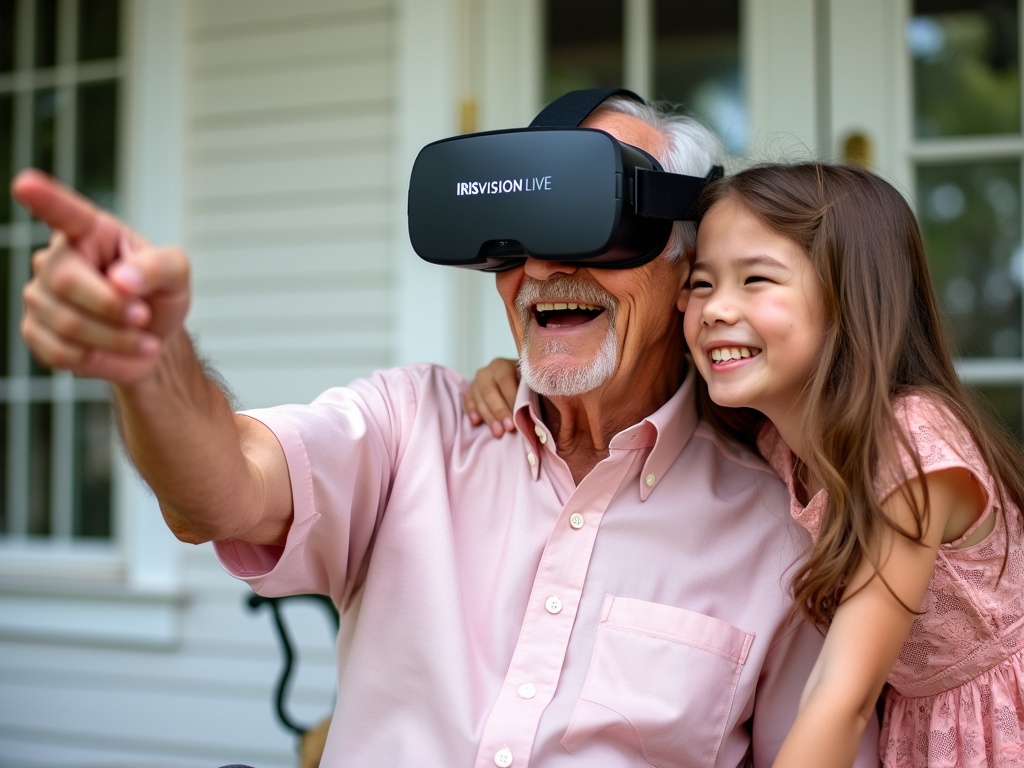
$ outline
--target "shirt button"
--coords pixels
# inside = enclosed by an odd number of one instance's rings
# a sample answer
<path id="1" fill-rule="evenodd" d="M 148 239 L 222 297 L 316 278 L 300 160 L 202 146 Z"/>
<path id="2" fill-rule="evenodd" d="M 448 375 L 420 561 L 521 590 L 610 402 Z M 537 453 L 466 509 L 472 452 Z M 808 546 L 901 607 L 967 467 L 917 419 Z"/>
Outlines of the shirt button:
<path id="1" fill-rule="evenodd" d="M 535 685 L 531 682 L 522 683 L 518 688 L 518 693 L 521 698 L 526 699 L 531 699 L 535 697 L 537 691 Z"/>
<path id="2" fill-rule="evenodd" d="M 645 480 L 647 487 L 651 487 L 655 486 L 656 478 L 655 474 L 651 473 L 646 476 Z"/>
<path id="3" fill-rule="evenodd" d="M 569 520 L 570 526 L 574 529 L 579 529 L 583 527 L 585 523 L 585 520 L 582 514 L 578 513 L 573 513 Z"/>
<path id="4" fill-rule="evenodd" d="M 513 755 L 510 749 L 506 747 L 496 752 L 494 756 L 494 764 L 500 768 L 507 768 L 513 764 Z"/>
<path id="5" fill-rule="evenodd" d="M 545 603 L 545 607 L 548 612 L 552 614 L 558 614 L 562 609 L 562 601 L 556 596 L 550 596 Z"/>
<path id="6" fill-rule="evenodd" d="M 530 452 L 527 456 L 528 463 L 533 467 L 536 463 L 537 459 L 534 453 Z"/>
<path id="7" fill-rule="evenodd" d="M 547 440 L 547 435 L 543 428 L 538 425 L 535 425 L 535 433 L 539 441 L 542 445 L 546 444 Z"/>

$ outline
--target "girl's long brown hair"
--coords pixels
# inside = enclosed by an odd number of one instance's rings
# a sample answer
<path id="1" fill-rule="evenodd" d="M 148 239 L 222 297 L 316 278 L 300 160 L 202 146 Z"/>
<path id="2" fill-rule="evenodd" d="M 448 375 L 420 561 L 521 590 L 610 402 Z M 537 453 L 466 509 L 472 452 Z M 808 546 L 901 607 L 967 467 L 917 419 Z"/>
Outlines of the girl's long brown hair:
<path id="1" fill-rule="evenodd" d="M 862 559 L 876 551 L 880 526 L 887 525 L 912 540 L 921 541 L 928 499 L 917 505 L 908 495 L 917 524 L 910 530 L 899 529 L 882 510 L 874 488 L 879 468 L 898 461 L 897 440 L 914 457 L 919 478 L 924 479 L 919 457 L 894 417 L 893 400 L 908 394 L 924 394 L 946 408 L 969 432 L 996 480 L 1000 513 L 1010 505 L 1018 515 L 1024 507 L 1024 455 L 1014 438 L 973 401 L 956 374 L 930 276 L 919 226 L 908 204 L 897 190 L 877 176 L 854 167 L 809 163 L 794 165 L 761 165 L 712 183 L 703 199 L 703 210 L 726 198 L 738 202 L 774 231 L 796 242 L 810 257 L 821 283 L 826 324 L 823 330 L 821 361 L 807 385 L 803 457 L 812 488 L 826 488 L 829 500 L 817 541 L 792 578 L 795 603 L 814 624 L 828 625 L 842 597 L 844 586 Z M 703 384 L 698 394 L 701 410 L 714 425 L 751 446 L 765 417 L 750 409 L 727 409 L 713 405 Z"/>

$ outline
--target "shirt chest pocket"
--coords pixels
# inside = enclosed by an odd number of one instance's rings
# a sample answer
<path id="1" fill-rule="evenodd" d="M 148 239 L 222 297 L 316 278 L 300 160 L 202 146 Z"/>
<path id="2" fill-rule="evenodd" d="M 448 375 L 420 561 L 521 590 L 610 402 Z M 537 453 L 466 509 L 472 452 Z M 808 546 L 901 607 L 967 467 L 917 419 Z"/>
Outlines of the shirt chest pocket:
<path id="1" fill-rule="evenodd" d="M 572 754 L 592 741 L 612 741 L 637 749 L 648 763 L 659 768 L 714 765 L 731 712 L 739 677 L 754 636 L 718 619 L 675 607 L 606 595 L 593 654 L 581 693 L 561 745 Z"/>

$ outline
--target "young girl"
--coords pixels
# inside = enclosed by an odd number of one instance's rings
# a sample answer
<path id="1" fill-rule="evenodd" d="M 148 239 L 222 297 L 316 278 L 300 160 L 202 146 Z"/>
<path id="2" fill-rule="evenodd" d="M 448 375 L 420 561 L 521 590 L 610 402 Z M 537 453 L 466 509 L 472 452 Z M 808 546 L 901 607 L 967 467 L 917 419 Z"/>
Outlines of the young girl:
<path id="1" fill-rule="evenodd" d="M 695 366 L 707 383 L 701 410 L 716 427 L 755 446 L 790 486 L 793 516 L 809 530 L 814 544 L 806 560 L 795 568 L 793 587 L 796 604 L 812 621 L 828 629 L 822 652 L 806 686 L 799 714 L 775 765 L 850 765 L 862 730 L 886 681 L 880 752 L 885 766 L 1024 766 L 1024 458 L 1018 445 L 974 406 L 955 373 L 941 324 L 918 226 L 902 195 L 879 177 L 850 167 L 807 164 L 759 166 L 723 179 L 708 189 L 683 325 Z M 467 405 L 474 420 L 505 415 L 513 375 L 505 362 L 483 370 Z"/>

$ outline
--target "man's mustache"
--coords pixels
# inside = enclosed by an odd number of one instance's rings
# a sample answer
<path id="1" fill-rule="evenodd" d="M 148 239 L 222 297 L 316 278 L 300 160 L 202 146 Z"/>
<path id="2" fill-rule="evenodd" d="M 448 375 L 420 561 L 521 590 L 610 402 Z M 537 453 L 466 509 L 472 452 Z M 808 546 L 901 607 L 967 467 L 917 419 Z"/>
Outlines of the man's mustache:
<path id="1" fill-rule="evenodd" d="M 542 302 L 572 302 L 588 304 L 603 307 L 609 314 L 609 320 L 613 321 L 617 310 L 618 302 L 612 295 L 590 282 L 579 280 L 571 276 L 547 280 L 542 280 L 526 277 L 520 287 L 515 300 L 515 306 L 526 326 L 529 321 L 533 306 Z"/>

